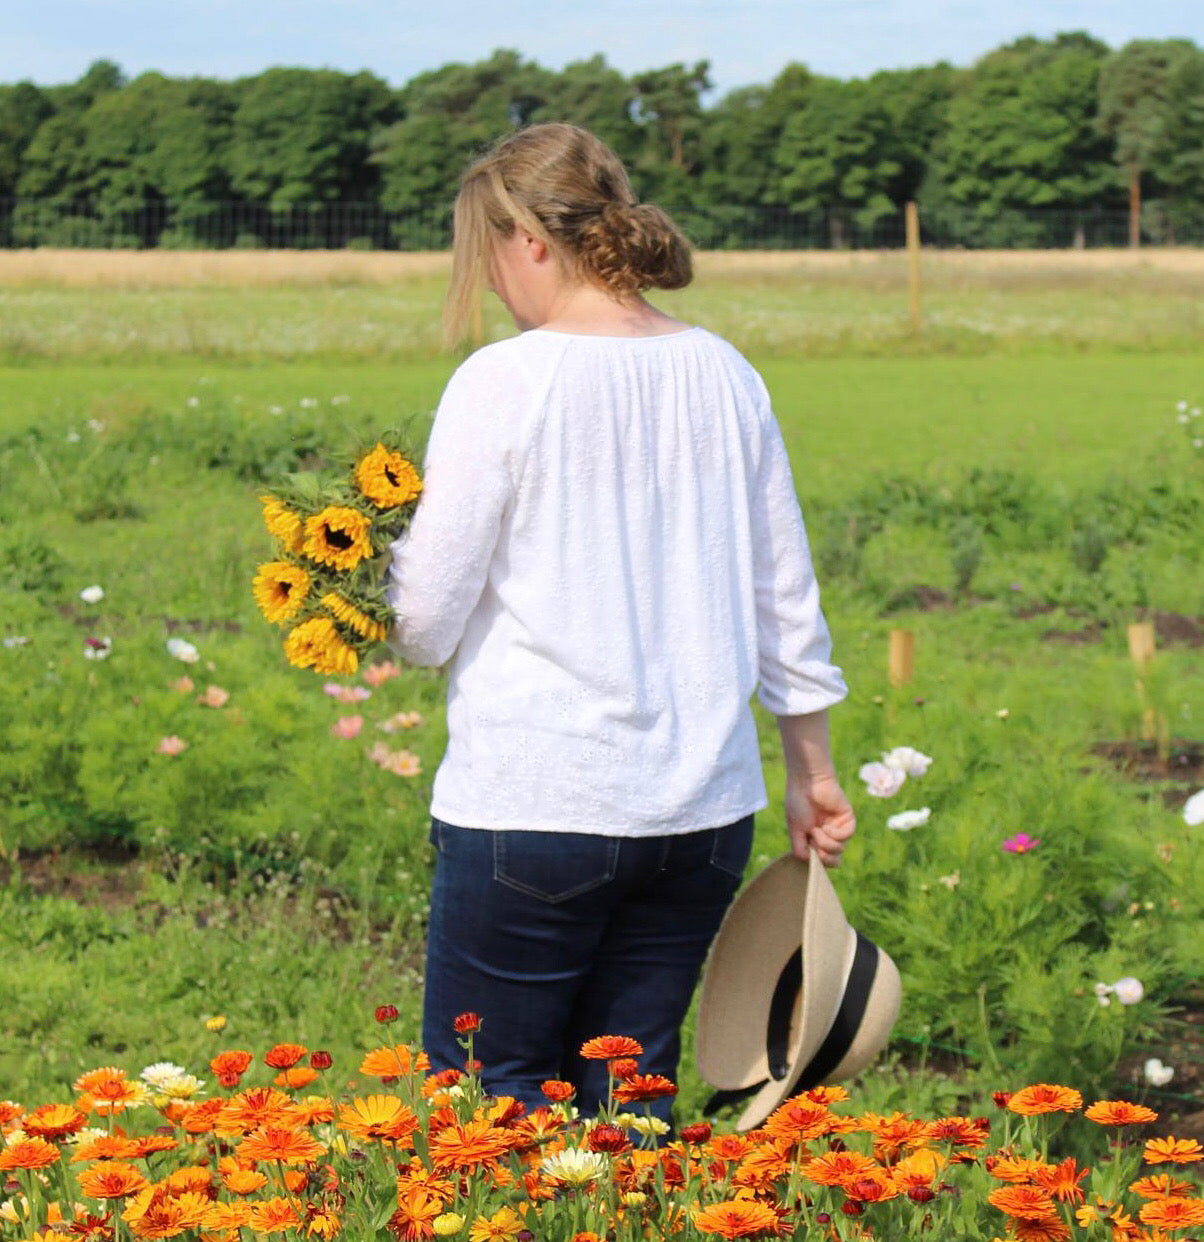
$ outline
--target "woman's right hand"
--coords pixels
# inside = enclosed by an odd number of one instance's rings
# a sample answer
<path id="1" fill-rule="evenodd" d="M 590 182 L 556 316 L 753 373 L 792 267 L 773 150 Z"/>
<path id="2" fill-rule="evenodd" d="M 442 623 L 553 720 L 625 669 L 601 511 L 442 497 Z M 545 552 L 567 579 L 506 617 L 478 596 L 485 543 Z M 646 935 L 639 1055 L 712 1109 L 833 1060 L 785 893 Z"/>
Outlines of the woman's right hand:
<path id="1" fill-rule="evenodd" d="M 786 819 L 794 855 L 805 860 L 809 859 L 812 848 L 816 851 L 824 865 L 830 868 L 838 866 L 845 848 L 856 829 L 855 814 L 834 773 L 788 779 L 786 793 Z"/>

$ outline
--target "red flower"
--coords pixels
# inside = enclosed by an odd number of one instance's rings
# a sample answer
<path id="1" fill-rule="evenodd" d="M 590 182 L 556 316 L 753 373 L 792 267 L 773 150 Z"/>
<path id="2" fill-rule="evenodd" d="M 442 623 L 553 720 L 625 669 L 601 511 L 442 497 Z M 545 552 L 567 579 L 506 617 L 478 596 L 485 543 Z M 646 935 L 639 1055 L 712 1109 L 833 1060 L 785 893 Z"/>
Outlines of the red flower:
<path id="1" fill-rule="evenodd" d="M 456 1017 L 453 1022 L 454 1030 L 461 1035 L 475 1032 L 481 1028 L 481 1019 L 478 1013 L 470 1012 L 465 1012 Z"/>
<path id="2" fill-rule="evenodd" d="M 267 1065 L 278 1070 L 287 1070 L 291 1068 L 306 1055 L 307 1049 L 301 1044 L 283 1043 L 273 1046 L 264 1056 L 264 1060 Z"/>
<path id="3" fill-rule="evenodd" d="M 386 1024 L 395 1021 L 399 1017 L 399 1012 L 396 1006 L 387 1004 L 376 1007 L 375 1012 L 375 1018 L 378 1023 Z"/>
<path id="4" fill-rule="evenodd" d="M 311 1053 L 309 1060 L 311 1067 L 316 1070 L 325 1070 L 331 1068 L 333 1061 L 330 1051 L 318 1050 Z"/>
<path id="5" fill-rule="evenodd" d="M 655 1074 L 635 1074 L 621 1083 L 614 1091 L 616 1101 L 627 1103 L 652 1100 L 677 1094 L 678 1088 L 672 1081 L 663 1076 Z"/>
<path id="6" fill-rule="evenodd" d="M 686 1124 L 680 1129 L 680 1138 L 687 1143 L 704 1143 L 710 1139 L 712 1132 L 711 1124 L 705 1122 Z"/>
<path id="7" fill-rule="evenodd" d="M 587 1145 L 590 1151 L 597 1153 L 607 1153 L 616 1154 L 627 1150 L 632 1146 L 625 1130 L 621 1127 L 609 1124 L 599 1124 L 590 1129 L 587 1136 Z"/>
<path id="8" fill-rule="evenodd" d="M 577 1089 L 570 1083 L 560 1080 L 547 1080 L 541 1084 L 541 1091 L 547 1099 L 553 1103 L 564 1103 L 571 1099 Z"/>

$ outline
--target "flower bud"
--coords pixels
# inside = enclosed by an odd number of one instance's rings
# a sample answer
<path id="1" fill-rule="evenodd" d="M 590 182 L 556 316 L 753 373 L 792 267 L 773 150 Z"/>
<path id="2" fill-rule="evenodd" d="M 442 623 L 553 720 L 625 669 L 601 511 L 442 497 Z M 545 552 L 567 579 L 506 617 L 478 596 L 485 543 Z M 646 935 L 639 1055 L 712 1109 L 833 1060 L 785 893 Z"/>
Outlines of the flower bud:
<path id="1" fill-rule="evenodd" d="M 378 1023 L 386 1024 L 397 1020 L 399 1012 L 396 1006 L 388 1004 L 376 1007 L 375 1012 L 375 1018 Z"/>

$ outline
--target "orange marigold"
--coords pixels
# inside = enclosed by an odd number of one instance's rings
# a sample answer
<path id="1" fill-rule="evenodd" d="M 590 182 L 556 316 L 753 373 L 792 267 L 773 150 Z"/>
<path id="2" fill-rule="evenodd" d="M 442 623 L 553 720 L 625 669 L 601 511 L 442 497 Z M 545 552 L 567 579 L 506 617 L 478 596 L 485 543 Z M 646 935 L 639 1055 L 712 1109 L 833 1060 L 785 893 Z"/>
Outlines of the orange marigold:
<path id="1" fill-rule="evenodd" d="M 297 1228 L 300 1222 L 295 1208 L 290 1200 L 279 1196 L 268 1200 L 251 1202 L 250 1207 L 250 1215 L 249 1228 L 255 1233 L 267 1234 L 286 1231 Z"/>
<path id="2" fill-rule="evenodd" d="M 129 1137 L 118 1127 L 112 1134 L 99 1135 L 76 1146 L 71 1157 L 72 1163 L 96 1160 L 127 1160 L 139 1157 L 142 1153 L 139 1140 Z"/>
<path id="3" fill-rule="evenodd" d="M 1129 1189 L 1135 1194 L 1144 1199 L 1191 1197 L 1195 1188 L 1193 1183 L 1176 1179 L 1168 1174 L 1155 1174 L 1140 1179 L 1130 1184 Z"/>
<path id="4" fill-rule="evenodd" d="M 1016 1242 L 1065 1242 L 1073 1236 L 1069 1225 L 1058 1217 L 1036 1219 L 1016 1219 L 1011 1223 L 1015 1234 Z"/>
<path id="5" fill-rule="evenodd" d="M 247 1227 L 250 1223 L 252 1210 L 251 1205 L 245 1202 L 218 1202 L 211 1205 L 202 1223 L 203 1228 L 210 1231 L 231 1231 Z"/>
<path id="6" fill-rule="evenodd" d="M 787 1101 L 772 1112 L 762 1124 L 762 1128 L 773 1138 L 787 1140 L 792 1143 L 807 1142 L 829 1133 L 833 1115 L 825 1104 L 816 1102 L 800 1095 Z"/>
<path id="7" fill-rule="evenodd" d="M 288 1165 L 309 1163 L 320 1158 L 325 1150 L 319 1142 L 305 1130 L 288 1127 L 265 1126 L 257 1129 L 239 1143 L 236 1150 L 240 1160 L 275 1162 Z"/>
<path id="8" fill-rule="evenodd" d="M 127 1076 L 124 1070 L 113 1066 L 105 1066 L 88 1071 L 77 1078 L 73 1084 L 73 1090 L 82 1094 L 92 1094 L 99 1088 L 115 1080 L 122 1081 L 126 1080 Z"/>
<path id="9" fill-rule="evenodd" d="M 977 1148 L 985 1144 L 989 1131 L 989 1122 L 984 1118 L 973 1118 L 955 1116 L 933 1120 L 925 1125 L 924 1138 L 931 1142 L 947 1142 L 954 1146 Z"/>
<path id="10" fill-rule="evenodd" d="M 643 1054 L 643 1046 L 635 1039 L 627 1036 L 605 1035 L 587 1040 L 580 1048 L 580 1056 L 586 1059 L 605 1060 L 627 1057 L 637 1057 Z"/>
<path id="11" fill-rule="evenodd" d="M 255 1193 L 267 1183 L 268 1179 L 265 1175 L 257 1170 L 242 1168 L 236 1168 L 222 1173 L 222 1180 L 225 1187 L 230 1193 L 241 1196 Z"/>
<path id="12" fill-rule="evenodd" d="M 7 1100 L 0 1100 L 0 1128 L 6 1127 L 12 1122 L 24 1115 L 25 1111 L 24 1107 L 15 1101 Z"/>
<path id="13" fill-rule="evenodd" d="M 779 1214 L 766 1204 L 753 1200 L 736 1199 L 710 1205 L 705 1208 L 694 1210 L 693 1223 L 700 1231 L 727 1239 L 754 1237 L 785 1237 L 789 1231 Z"/>
<path id="14" fill-rule="evenodd" d="M 318 1076 L 318 1071 L 311 1067 L 298 1065 L 282 1071 L 276 1075 L 273 1081 L 276 1086 L 287 1089 L 303 1089 L 313 1083 Z"/>
<path id="15" fill-rule="evenodd" d="M 1140 1209 L 1139 1216 L 1142 1222 L 1160 1229 L 1173 1230 L 1195 1227 L 1204 1224 L 1204 1198 L 1168 1198 L 1147 1203 Z"/>
<path id="16" fill-rule="evenodd" d="M 359 1072 L 366 1075 L 383 1078 L 408 1076 L 412 1072 L 424 1072 L 429 1066 L 429 1061 L 422 1052 L 416 1057 L 405 1043 L 376 1048 L 367 1053 L 360 1065 Z"/>
<path id="17" fill-rule="evenodd" d="M 281 1043 L 272 1047 L 264 1056 L 264 1061 L 269 1067 L 280 1070 L 286 1070 L 295 1065 L 307 1054 L 308 1050 L 304 1045 L 293 1043 Z"/>
<path id="18" fill-rule="evenodd" d="M 228 1075 L 241 1076 L 250 1066 L 253 1060 L 252 1054 L 248 1051 L 235 1049 L 221 1052 L 210 1060 L 209 1065 L 211 1072 L 220 1077 Z"/>
<path id="19" fill-rule="evenodd" d="M 162 1133 L 136 1137 L 133 1141 L 137 1148 L 136 1157 L 143 1157 L 153 1154 L 176 1149 L 179 1145 L 178 1140 Z"/>
<path id="20" fill-rule="evenodd" d="M 411 1185 L 399 1190 L 397 1196 L 398 1206 L 386 1224 L 386 1229 L 403 1242 L 417 1242 L 434 1236 L 433 1221 L 444 1209 L 444 1200 L 421 1185 Z"/>
<path id="21" fill-rule="evenodd" d="M 571 1083 L 561 1080 L 546 1080 L 541 1085 L 541 1091 L 547 1099 L 553 1103 L 563 1103 L 569 1101 L 576 1092 L 576 1088 Z"/>
<path id="22" fill-rule="evenodd" d="M 42 1138 L 25 1138 L 0 1149 L 0 1170 L 31 1169 L 41 1169 L 59 1161 L 61 1154 L 58 1147 Z"/>
<path id="23" fill-rule="evenodd" d="M 1085 1115 L 1088 1119 L 1101 1125 L 1122 1126 L 1150 1123 L 1157 1120 L 1158 1114 L 1148 1107 L 1121 1100 L 1104 1100 L 1094 1103 L 1085 1110 Z"/>
<path id="24" fill-rule="evenodd" d="M 1067 1157 L 1055 1166 L 1045 1165 L 1034 1171 L 1034 1181 L 1055 1199 L 1063 1202 L 1082 1203 L 1086 1197 L 1080 1183 L 1089 1175 L 1090 1169 L 1085 1167 L 1079 1170 L 1074 1157 Z"/>
<path id="25" fill-rule="evenodd" d="M 295 1108 L 289 1096 L 274 1088 L 266 1087 L 254 1087 L 243 1091 L 221 1102 L 213 1128 L 217 1134 L 224 1136 L 249 1133 L 263 1125 L 291 1125 L 295 1116 Z"/>
<path id="26" fill-rule="evenodd" d="M 847 1150 L 826 1152 L 804 1163 L 802 1170 L 805 1176 L 819 1185 L 838 1186 L 867 1174 L 880 1166 L 870 1157 L 856 1151 Z"/>
<path id="27" fill-rule="evenodd" d="M 1144 1158 L 1147 1163 L 1191 1163 L 1199 1161 L 1204 1155 L 1199 1141 L 1195 1139 L 1181 1139 L 1168 1137 L 1151 1139 L 1146 1142 L 1144 1150 Z"/>
<path id="28" fill-rule="evenodd" d="M 339 1120 L 342 1127 L 355 1136 L 365 1140 L 384 1140 L 396 1143 L 407 1143 L 420 1124 L 416 1114 L 397 1097 L 379 1094 L 356 1099 L 350 1104 L 339 1105 Z"/>
<path id="29" fill-rule="evenodd" d="M 144 1190 L 148 1184 L 147 1178 L 138 1170 L 128 1163 L 117 1161 L 99 1161 L 80 1173 L 77 1180 L 81 1191 L 88 1197 L 99 1199 L 123 1198 Z"/>
<path id="30" fill-rule="evenodd" d="M 60 1104 L 50 1104 L 36 1108 L 24 1116 L 20 1127 L 28 1136 L 56 1140 L 76 1132 L 86 1124 L 87 1115 L 70 1105 Z"/>
<path id="31" fill-rule="evenodd" d="M 1074 1112 L 1082 1108 L 1082 1095 L 1077 1090 L 1057 1085 L 1045 1084 L 1036 1084 L 1022 1088 L 1011 1095 L 1005 1106 L 1011 1111 L 1020 1115 L 1030 1116 L 1060 1111 L 1065 1112 Z"/>
<path id="32" fill-rule="evenodd" d="M 677 1095 L 678 1087 L 670 1079 L 658 1074 L 634 1074 L 619 1084 L 614 1091 L 614 1098 L 621 1103 L 632 1103 L 652 1100 Z"/>
<path id="33" fill-rule="evenodd" d="M 1050 1194 L 1040 1187 L 1028 1185 L 1012 1185 L 997 1188 L 989 1192 L 987 1198 L 991 1204 L 1006 1215 L 1025 1220 L 1037 1220 L 1057 1217 L 1057 1208 Z"/>
<path id="34" fill-rule="evenodd" d="M 509 1132 L 496 1128 L 486 1121 L 471 1120 L 465 1123 L 453 1122 L 430 1134 L 429 1141 L 430 1156 L 436 1170 L 468 1173 L 481 1169 L 494 1169 L 502 1156 L 510 1149 L 511 1139 Z"/>

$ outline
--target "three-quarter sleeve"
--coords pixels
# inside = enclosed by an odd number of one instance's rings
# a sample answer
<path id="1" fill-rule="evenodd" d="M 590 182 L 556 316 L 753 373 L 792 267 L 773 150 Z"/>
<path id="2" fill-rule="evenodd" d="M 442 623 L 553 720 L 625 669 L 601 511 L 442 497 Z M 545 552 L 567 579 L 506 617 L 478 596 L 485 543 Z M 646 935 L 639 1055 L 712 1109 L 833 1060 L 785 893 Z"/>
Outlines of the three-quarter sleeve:
<path id="1" fill-rule="evenodd" d="M 759 681 L 757 696 L 766 709 L 777 716 L 808 714 L 831 706 L 848 695 L 841 670 L 831 663 L 831 638 L 822 610 L 805 527 L 786 451 L 777 422 L 770 413 L 763 424 L 762 454 L 751 506 Z"/>
<path id="2" fill-rule="evenodd" d="M 388 642 L 405 660 L 416 665 L 439 666 L 451 658 L 460 642 L 467 621 L 482 595 L 503 519 L 515 491 L 513 429 L 499 400 L 497 385 L 481 383 L 480 368 L 469 361 L 450 380 L 435 415 L 425 457 L 423 491 L 409 529 L 393 544 L 387 598 L 396 620 Z"/>

